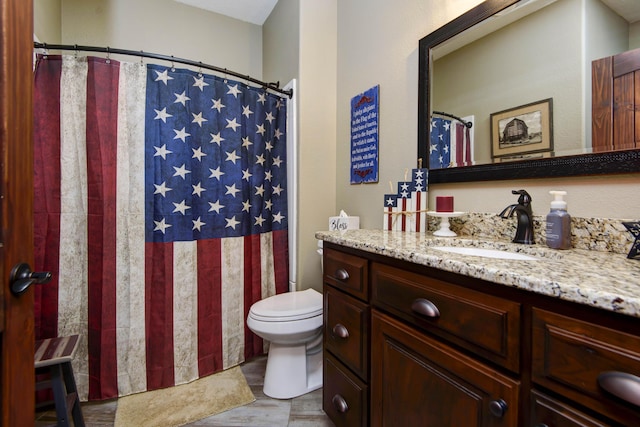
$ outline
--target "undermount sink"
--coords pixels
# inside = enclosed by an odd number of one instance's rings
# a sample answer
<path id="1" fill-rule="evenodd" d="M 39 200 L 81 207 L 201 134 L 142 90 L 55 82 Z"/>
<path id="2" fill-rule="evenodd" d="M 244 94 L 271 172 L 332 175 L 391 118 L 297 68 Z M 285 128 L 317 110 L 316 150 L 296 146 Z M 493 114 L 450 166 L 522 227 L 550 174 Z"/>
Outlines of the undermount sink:
<path id="1" fill-rule="evenodd" d="M 538 261 L 540 258 L 516 252 L 510 252 L 502 250 L 491 249 L 472 247 L 441 246 L 432 246 L 431 248 L 441 251 L 466 255 L 500 259 L 534 261 Z"/>

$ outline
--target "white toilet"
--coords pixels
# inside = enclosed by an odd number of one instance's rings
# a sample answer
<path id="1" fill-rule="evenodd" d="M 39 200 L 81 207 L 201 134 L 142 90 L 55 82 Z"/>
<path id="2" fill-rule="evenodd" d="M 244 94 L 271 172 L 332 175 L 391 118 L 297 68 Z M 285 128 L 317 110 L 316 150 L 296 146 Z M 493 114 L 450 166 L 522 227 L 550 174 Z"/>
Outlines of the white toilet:
<path id="1" fill-rule="evenodd" d="M 296 397 L 320 388 L 322 384 L 322 362 L 323 295 L 312 288 L 303 291 L 289 292 L 269 297 L 252 304 L 247 320 L 247 326 L 257 335 L 270 342 L 263 390 L 266 395 L 273 398 L 284 399 Z"/>

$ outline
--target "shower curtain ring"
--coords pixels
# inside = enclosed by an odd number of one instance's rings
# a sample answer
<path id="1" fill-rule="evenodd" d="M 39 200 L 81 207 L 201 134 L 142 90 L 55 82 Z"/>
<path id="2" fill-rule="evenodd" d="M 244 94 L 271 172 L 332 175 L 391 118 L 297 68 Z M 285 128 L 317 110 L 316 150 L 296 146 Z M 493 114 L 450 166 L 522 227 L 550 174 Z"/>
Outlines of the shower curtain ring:
<path id="1" fill-rule="evenodd" d="M 78 46 L 76 43 L 74 46 L 74 58 L 77 59 L 78 55 Z"/>
<path id="2" fill-rule="evenodd" d="M 173 58 L 174 60 L 174 56 L 172 54 L 171 56 L 172 60 L 171 61 L 171 71 L 174 72 L 175 72 L 175 64 Z"/>
<path id="3" fill-rule="evenodd" d="M 107 49 L 106 62 L 108 64 L 110 64 L 110 49 L 107 45 L 106 51 Z"/>
<path id="4" fill-rule="evenodd" d="M 202 75 L 202 62 L 200 61 L 199 60 L 198 76 L 201 77 L 202 77 L 203 73 Z"/>
<path id="5" fill-rule="evenodd" d="M 228 82 L 227 79 L 227 70 L 228 72 L 227 68 L 224 68 L 224 83 L 226 84 Z"/>
<path id="6" fill-rule="evenodd" d="M 140 53 L 140 66 L 143 67 L 144 65 L 143 59 L 144 55 L 143 50 L 141 50 Z"/>

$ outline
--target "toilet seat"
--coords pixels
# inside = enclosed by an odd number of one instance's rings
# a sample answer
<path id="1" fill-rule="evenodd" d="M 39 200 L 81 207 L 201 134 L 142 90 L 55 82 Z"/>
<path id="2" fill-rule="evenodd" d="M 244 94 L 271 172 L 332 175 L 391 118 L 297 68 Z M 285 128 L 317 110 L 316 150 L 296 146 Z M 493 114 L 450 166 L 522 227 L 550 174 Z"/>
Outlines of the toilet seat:
<path id="1" fill-rule="evenodd" d="M 278 294 L 259 301 L 253 304 L 248 315 L 255 320 L 266 322 L 288 322 L 322 316 L 323 306 L 323 301 L 322 294 L 312 289 L 307 290 Z"/>

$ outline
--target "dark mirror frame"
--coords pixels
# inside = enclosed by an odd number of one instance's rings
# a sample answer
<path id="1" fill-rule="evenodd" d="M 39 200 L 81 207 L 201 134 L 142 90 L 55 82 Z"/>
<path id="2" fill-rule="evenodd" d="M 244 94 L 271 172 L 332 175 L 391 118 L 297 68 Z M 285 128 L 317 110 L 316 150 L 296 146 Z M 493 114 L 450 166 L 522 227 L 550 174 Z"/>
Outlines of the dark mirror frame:
<path id="1" fill-rule="evenodd" d="M 640 172 L 640 149 L 626 150 L 538 159 L 450 168 L 429 170 L 429 183 L 447 183 L 517 179 L 625 173 Z M 520 0 L 487 0 L 423 38 L 419 42 L 418 123 L 418 160 L 418 165 L 429 165 L 428 150 L 431 108 L 430 101 L 430 90 L 431 84 L 430 67 L 431 49 L 478 23 L 479 23 Z"/>

